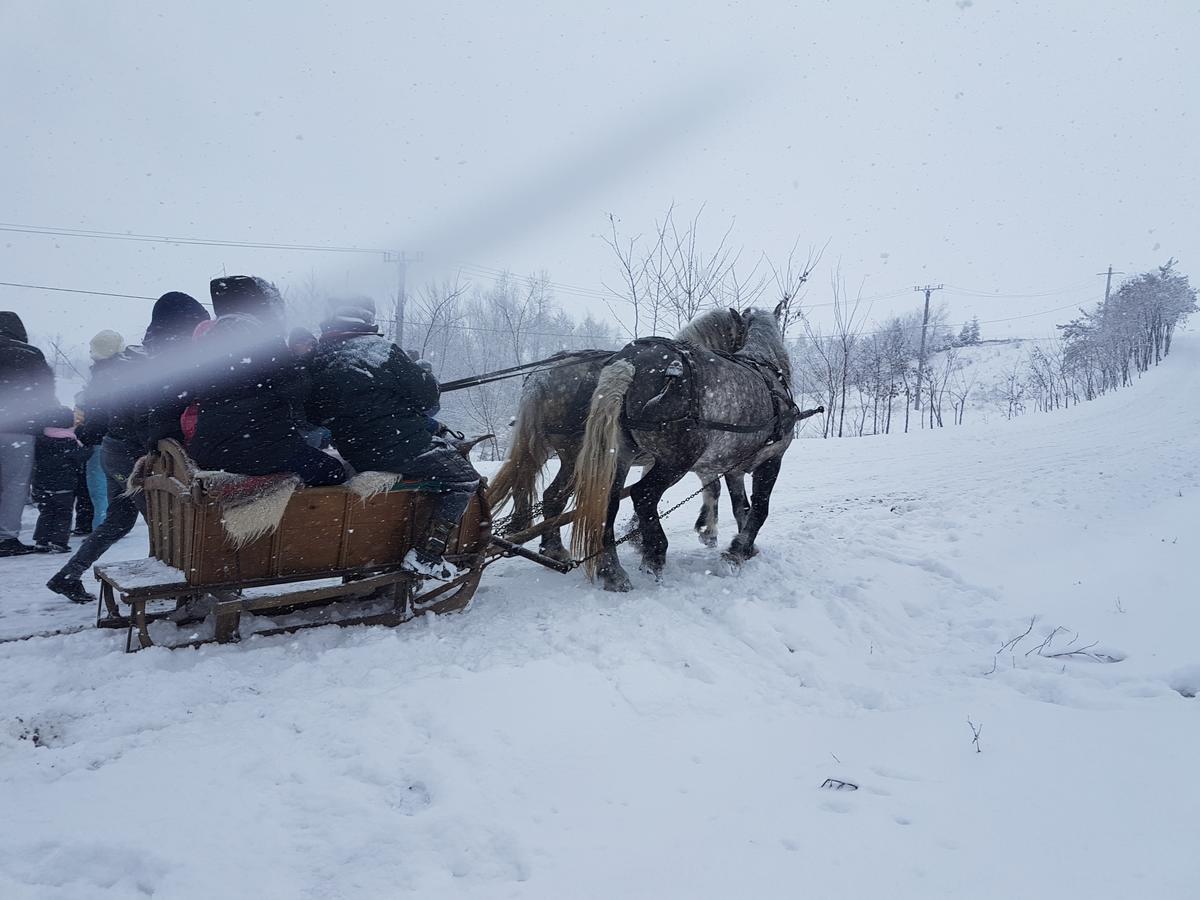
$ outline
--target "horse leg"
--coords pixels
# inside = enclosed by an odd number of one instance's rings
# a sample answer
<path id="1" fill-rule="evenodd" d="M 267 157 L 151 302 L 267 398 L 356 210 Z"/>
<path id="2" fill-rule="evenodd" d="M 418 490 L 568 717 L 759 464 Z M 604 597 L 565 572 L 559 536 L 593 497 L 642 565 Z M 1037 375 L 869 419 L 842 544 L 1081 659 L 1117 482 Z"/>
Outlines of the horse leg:
<path id="1" fill-rule="evenodd" d="M 526 529 L 531 525 L 532 513 L 531 507 L 526 496 L 522 492 L 518 491 L 513 494 L 513 512 L 511 518 L 511 527 L 513 531 L 518 531 Z"/>
<path id="2" fill-rule="evenodd" d="M 642 551 L 642 570 L 659 578 L 664 565 L 668 543 L 658 515 L 658 504 L 666 490 L 681 479 L 689 467 L 673 468 L 660 460 L 630 491 L 639 521 Z"/>
<path id="3" fill-rule="evenodd" d="M 597 573 L 606 591 L 626 592 L 632 589 L 632 583 L 620 563 L 616 547 L 615 522 L 620 506 L 621 497 L 630 464 L 623 461 L 618 461 L 610 496 L 603 537 L 603 549 L 600 556 Z"/>
<path id="4" fill-rule="evenodd" d="M 560 464 L 559 471 L 543 493 L 542 505 L 543 521 L 556 517 L 563 512 L 569 493 L 569 487 L 574 475 L 575 453 L 559 452 Z M 540 552 L 544 555 L 557 560 L 567 561 L 571 558 L 569 552 L 562 543 L 561 531 L 558 527 L 546 532 L 541 539 Z"/>
<path id="5" fill-rule="evenodd" d="M 724 555 L 727 560 L 735 564 L 745 561 L 755 555 L 757 551 L 754 546 L 754 541 L 768 514 L 770 496 L 780 471 L 781 457 L 774 457 L 761 463 L 753 472 L 753 491 L 750 510 L 746 525 L 739 532 Z"/>
<path id="6" fill-rule="evenodd" d="M 733 513 L 739 532 L 745 529 L 750 508 L 750 503 L 745 488 L 744 473 L 735 473 L 731 472 L 725 474 L 725 482 L 728 488 Z"/>
<path id="7" fill-rule="evenodd" d="M 700 513 L 694 527 L 702 544 L 709 547 L 715 546 L 717 542 L 718 530 L 718 506 L 721 490 L 719 479 L 714 479 L 704 484 L 702 505 Z M 706 476 L 701 475 L 701 479 L 704 483 Z"/>

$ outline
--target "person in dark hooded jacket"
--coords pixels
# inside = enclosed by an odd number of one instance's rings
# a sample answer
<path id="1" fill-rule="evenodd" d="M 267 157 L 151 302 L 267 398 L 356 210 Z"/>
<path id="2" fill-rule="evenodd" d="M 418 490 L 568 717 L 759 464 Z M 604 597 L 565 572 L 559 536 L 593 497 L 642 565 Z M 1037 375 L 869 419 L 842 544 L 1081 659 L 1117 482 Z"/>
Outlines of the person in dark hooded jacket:
<path id="1" fill-rule="evenodd" d="M 35 435 L 40 435 L 46 427 L 70 427 L 73 418 L 70 411 L 58 403 L 55 395 L 54 376 L 41 351 L 29 344 L 26 329 L 18 314 L 11 311 L 0 311 L 0 558 L 34 552 L 35 548 L 19 541 L 22 514 L 28 497 L 33 465 Z"/>
<path id="2" fill-rule="evenodd" d="M 232 276 L 213 280 L 210 287 L 216 318 L 212 328 L 197 345 L 207 356 L 193 374 L 187 395 L 197 403 L 196 429 L 188 444 L 189 454 L 199 467 L 249 475 L 293 472 L 306 484 L 312 486 L 339 484 L 347 478 L 343 465 L 335 458 L 308 444 L 303 433 L 305 380 L 294 355 L 285 342 L 282 300 L 274 285 L 253 276 Z"/>
<path id="3" fill-rule="evenodd" d="M 84 400 L 83 423 L 76 428 L 76 435 L 85 446 L 99 443 L 102 467 L 107 478 L 109 504 L 104 522 L 87 537 L 64 567 L 47 582 L 47 588 L 81 604 L 96 600 L 85 588 L 80 577 L 115 543 L 130 532 L 145 504 L 143 495 L 126 496 L 126 483 L 138 459 L 151 448 L 151 414 L 163 396 L 178 397 L 181 374 L 178 362 L 182 347 L 186 347 L 197 324 L 208 319 L 208 313 L 191 295 L 170 291 L 155 302 L 142 347 L 130 347 L 113 357 L 112 364 L 97 372 Z"/>
<path id="4" fill-rule="evenodd" d="M 433 375 L 413 362 L 400 348 L 379 334 L 375 321 L 375 305 L 368 297 L 331 303 L 331 316 L 323 323 L 319 349 L 310 367 L 312 386 L 309 408 L 312 421 L 329 427 L 336 450 L 357 470 L 389 472 L 425 481 L 424 489 L 437 495 L 430 535 L 424 546 L 413 549 L 405 559 L 406 566 L 417 573 L 444 580 L 459 574 L 444 558 L 447 543 L 480 480 L 470 463 L 456 450 L 430 433 L 429 416 L 438 409 L 440 389 Z"/>

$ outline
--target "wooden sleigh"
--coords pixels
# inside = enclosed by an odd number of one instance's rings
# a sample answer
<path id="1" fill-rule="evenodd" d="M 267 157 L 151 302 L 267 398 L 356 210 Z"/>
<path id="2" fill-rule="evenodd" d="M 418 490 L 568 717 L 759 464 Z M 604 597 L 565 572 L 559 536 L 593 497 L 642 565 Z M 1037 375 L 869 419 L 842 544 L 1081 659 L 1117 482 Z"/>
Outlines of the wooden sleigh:
<path id="1" fill-rule="evenodd" d="M 465 609 L 476 592 L 491 543 L 491 513 L 481 484 L 449 544 L 447 558 L 465 572 L 451 583 L 428 582 L 399 567 L 407 551 L 427 538 L 433 506 L 432 495 L 412 489 L 396 489 L 364 498 L 345 486 L 296 489 L 277 529 L 235 550 L 221 525 L 222 506 L 208 495 L 179 443 L 164 440 L 151 458 L 144 482 L 151 556 L 147 559 L 95 566 L 94 572 L 101 585 L 96 626 L 127 629 L 126 651 L 152 646 L 151 623 L 168 618 L 188 628 L 212 615 L 211 633 L 200 627 L 173 647 L 240 640 L 242 613 L 286 618 L 252 632 L 259 635 L 279 634 L 327 624 L 399 624 L 426 612 L 445 613 Z M 204 609 L 204 617 L 188 615 L 192 608 Z"/>

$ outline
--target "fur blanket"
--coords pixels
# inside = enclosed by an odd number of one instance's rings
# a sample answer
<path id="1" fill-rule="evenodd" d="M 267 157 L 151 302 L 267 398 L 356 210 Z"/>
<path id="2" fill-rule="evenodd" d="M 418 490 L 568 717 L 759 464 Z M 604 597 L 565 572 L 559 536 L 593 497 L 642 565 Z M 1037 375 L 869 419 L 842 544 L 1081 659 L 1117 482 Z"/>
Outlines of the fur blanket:
<path id="1" fill-rule="evenodd" d="M 222 511 L 222 524 L 228 540 L 235 549 L 239 549 L 278 528 L 292 495 L 302 483 L 297 475 L 290 473 L 275 473 L 259 476 L 242 475 L 220 471 L 197 471 L 194 477 L 202 484 L 206 494 L 220 504 Z"/>
<path id="2" fill-rule="evenodd" d="M 404 478 L 401 474 L 377 471 L 365 471 L 355 475 L 347 483 L 347 487 L 360 497 L 364 503 L 372 497 L 389 491 Z"/>
<path id="3" fill-rule="evenodd" d="M 194 469 L 189 460 L 189 473 L 192 479 L 201 483 L 206 493 L 222 506 L 222 524 L 228 540 L 235 551 L 278 528 L 292 495 L 302 482 L 294 473 L 275 473 L 259 476 L 242 475 L 223 471 L 206 471 Z M 127 482 L 126 496 L 131 496 L 142 491 L 147 471 L 148 457 L 144 456 L 137 461 Z"/>

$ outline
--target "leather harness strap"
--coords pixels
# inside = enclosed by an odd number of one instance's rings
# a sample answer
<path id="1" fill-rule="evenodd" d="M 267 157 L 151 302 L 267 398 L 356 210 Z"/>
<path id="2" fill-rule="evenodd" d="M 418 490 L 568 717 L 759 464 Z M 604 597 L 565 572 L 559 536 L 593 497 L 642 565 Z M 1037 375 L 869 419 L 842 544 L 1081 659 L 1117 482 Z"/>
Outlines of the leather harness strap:
<path id="1" fill-rule="evenodd" d="M 700 416 L 701 404 L 692 356 L 696 349 L 685 343 L 665 338 L 653 337 L 637 339 L 632 343 L 636 346 L 664 345 L 675 353 L 683 362 L 686 372 L 681 378 L 688 385 L 690 413 L 667 420 L 650 420 L 634 419 L 624 416 L 624 423 L 627 428 L 646 431 L 662 431 L 686 421 L 705 429 L 744 434 L 755 433 L 771 428 L 770 444 L 779 441 L 798 419 L 799 413 L 787 382 L 779 368 L 759 359 L 707 348 L 702 351 L 750 369 L 761 377 L 772 401 L 773 415 L 771 420 L 752 424 L 739 424 L 711 421 Z M 773 385 L 773 380 L 783 386 L 785 393 L 778 392 Z M 669 376 L 667 391 L 679 376 Z"/>

